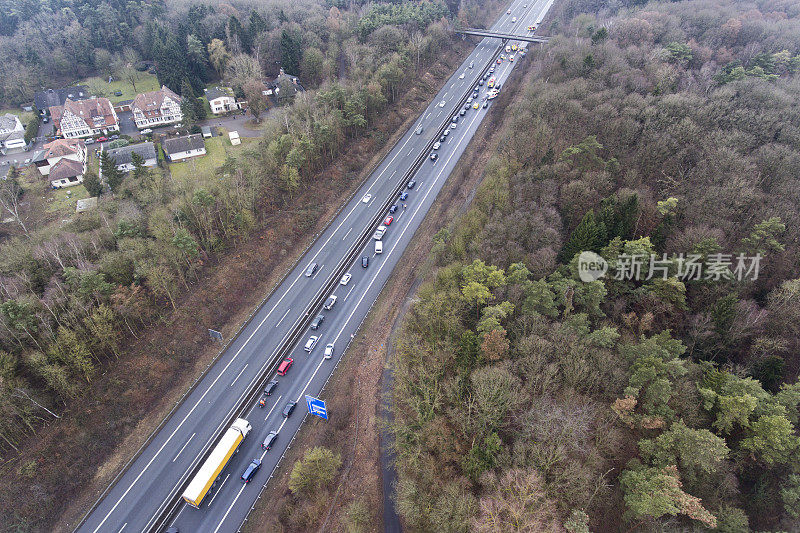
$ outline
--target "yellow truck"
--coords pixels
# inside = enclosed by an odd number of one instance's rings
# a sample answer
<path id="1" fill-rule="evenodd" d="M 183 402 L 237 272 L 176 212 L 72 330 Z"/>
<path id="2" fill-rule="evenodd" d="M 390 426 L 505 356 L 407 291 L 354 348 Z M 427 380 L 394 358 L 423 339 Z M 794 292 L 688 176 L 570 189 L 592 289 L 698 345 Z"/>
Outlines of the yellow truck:
<path id="1" fill-rule="evenodd" d="M 220 475 L 230 460 L 238 451 L 240 445 L 252 428 L 247 420 L 239 418 L 229 427 L 183 493 L 183 498 L 191 507 L 199 508 L 207 494 L 214 488 Z"/>

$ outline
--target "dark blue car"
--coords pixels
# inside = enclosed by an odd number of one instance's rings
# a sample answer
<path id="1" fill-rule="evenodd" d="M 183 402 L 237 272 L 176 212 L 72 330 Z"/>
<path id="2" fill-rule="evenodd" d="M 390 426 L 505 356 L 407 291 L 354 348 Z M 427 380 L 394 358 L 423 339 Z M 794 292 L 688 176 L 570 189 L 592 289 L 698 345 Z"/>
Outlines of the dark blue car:
<path id="1" fill-rule="evenodd" d="M 400 200 L 403 201 L 404 201 L 408 198 L 408 194 L 407 192 L 403 192 L 400 196 Z"/>
<path id="2" fill-rule="evenodd" d="M 242 474 L 241 479 L 247 484 L 255 475 L 260 468 L 262 463 L 260 459 L 253 459 L 246 469 L 244 473 Z"/>

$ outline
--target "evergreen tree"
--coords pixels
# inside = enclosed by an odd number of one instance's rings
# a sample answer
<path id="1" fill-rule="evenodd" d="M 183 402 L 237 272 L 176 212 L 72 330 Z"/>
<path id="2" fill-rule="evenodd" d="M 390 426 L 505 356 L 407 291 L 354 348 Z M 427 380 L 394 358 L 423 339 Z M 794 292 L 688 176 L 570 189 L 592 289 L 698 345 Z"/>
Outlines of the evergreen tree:
<path id="1" fill-rule="evenodd" d="M 597 220 L 593 210 L 589 210 L 572 233 L 559 254 L 559 260 L 564 263 L 568 262 L 578 253 L 582 251 L 593 251 L 598 252 L 602 246 L 606 244 L 605 236 L 606 232 L 604 223 Z"/>
<path id="2" fill-rule="evenodd" d="M 284 29 L 281 35 L 280 45 L 281 53 L 281 65 L 286 73 L 294 75 L 299 75 L 300 71 L 300 64 L 303 52 L 302 41 L 302 36 L 297 32 Z"/>
<path id="3" fill-rule="evenodd" d="M 242 26 L 239 20 L 235 16 L 231 15 L 229 19 L 227 27 L 229 39 L 232 41 L 237 39 L 241 47 L 242 52 L 250 54 L 251 50 L 251 41 L 250 36 L 246 30 Z"/>
<path id="4" fill-rule="evenodd" d="M 139 153 L 133 152 L 131 155 L 133 165 L 134 165 L 133 175 L 135 179 L 139 180 L 144 176 L 147 171 L 146 167 L 144 166 L 145 160 Z"/>
<path id="5" fill-rule="evenodd" d="M 83 185 L 91 197 L 99 197 L 102 192 L 102 185 L 96 172 L 92 169 L 88 169 L 84 175 Z"/>
<path id="6" fill-rule="evenodd" d="M 251 13 L 249 20 L 249 35 L 252 41 L 260 34 L 268 30 L 267 24 L 263 17 L 255 9 Z"/>
<path id="7" fill-rule="evenodd" d="M 115 160 L 113 157 L 109 156 L 107 151 L 102 151 L 100 158 L 100 167 L 103 178 L 113 192 L 116 192 L 124 177 L 123 172 L 117 169 Z"/>

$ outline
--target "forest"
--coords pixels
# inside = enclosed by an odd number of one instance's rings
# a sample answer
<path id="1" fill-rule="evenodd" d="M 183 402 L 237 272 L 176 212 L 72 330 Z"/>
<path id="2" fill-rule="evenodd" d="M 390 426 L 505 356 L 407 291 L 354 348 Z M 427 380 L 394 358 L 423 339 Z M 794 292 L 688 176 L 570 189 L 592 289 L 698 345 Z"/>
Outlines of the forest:
<path id="1" fill-rule="evenodd" d="M 414 531 L 464 532 L 537 531 L 797 531 L 800 527 L 800 380 L 800 151 L 800 14 L 795 3 L 769 1 L 700 0 L 627 4 L 569 1 L 557 4 L 549 25 L 550 43 L 532 52 L 520 96 L 504 95 L 508 106 L 481 184 L 468 211 L 436 235 L 430 257 L 435 267 L 419 290 L 396 345 L 393 405 L 398 477 L 395 499 L 402 519 Z M 609 266 L 605 277 L 583 280 L 580 262 L 584 250 Z M 644 258 L 642 273 L 656 260 L 661 268 L 654 276 L 613 275 L 634 257 Z M 760 258 L 759 270 L 739 277 L 738 256 Z M 685 276 L 687 256 L 711 267 L 700 276 Z"/>

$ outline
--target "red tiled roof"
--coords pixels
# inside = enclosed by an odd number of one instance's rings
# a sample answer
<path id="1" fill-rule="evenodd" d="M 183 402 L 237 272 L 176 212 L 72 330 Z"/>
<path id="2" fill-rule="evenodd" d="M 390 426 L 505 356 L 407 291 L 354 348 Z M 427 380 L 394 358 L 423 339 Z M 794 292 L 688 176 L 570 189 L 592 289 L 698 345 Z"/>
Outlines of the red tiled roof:
<path id="1" fill-rule="evenodd" d="M 84 164 L 81 162 L 68 159 L 61 159 L 52 167 L 49 173 L 48 178 L 50 181 L 83 175 L 84 171 Z"/>
<path id="2" fill-rule="evenodd" d="M 80 150 L 83 143 L 76 139 L 57 139 L 43 146 L 45 153 L 44 157 L 47 158 L 65 156 L 74 154 Z"/>
<path id="3" fill-rule="evenodd" d="M 54 122 L 60 128 L 60 122 L 65 110 L 68 110 L 77 116 L 81 117 L 89 126 L 94 128 L 111 126 L 117 123 L 110 101 L 106 98 L 94 98 L 85 100 L 75 101 L 67 99 L 64 106 L 56 106 L 49 108 Z"/>
<path id="4" fill-rule="evenodd" d="M 165 97 L 169 97 L 180 104 L 181 98 L 164 85 L 160 90 L 138 94 L 131 105 L 132 109 L 137 108 L 145 113 L 150 112 L 156 112 L 157 116 L 159 113 Z"/>

